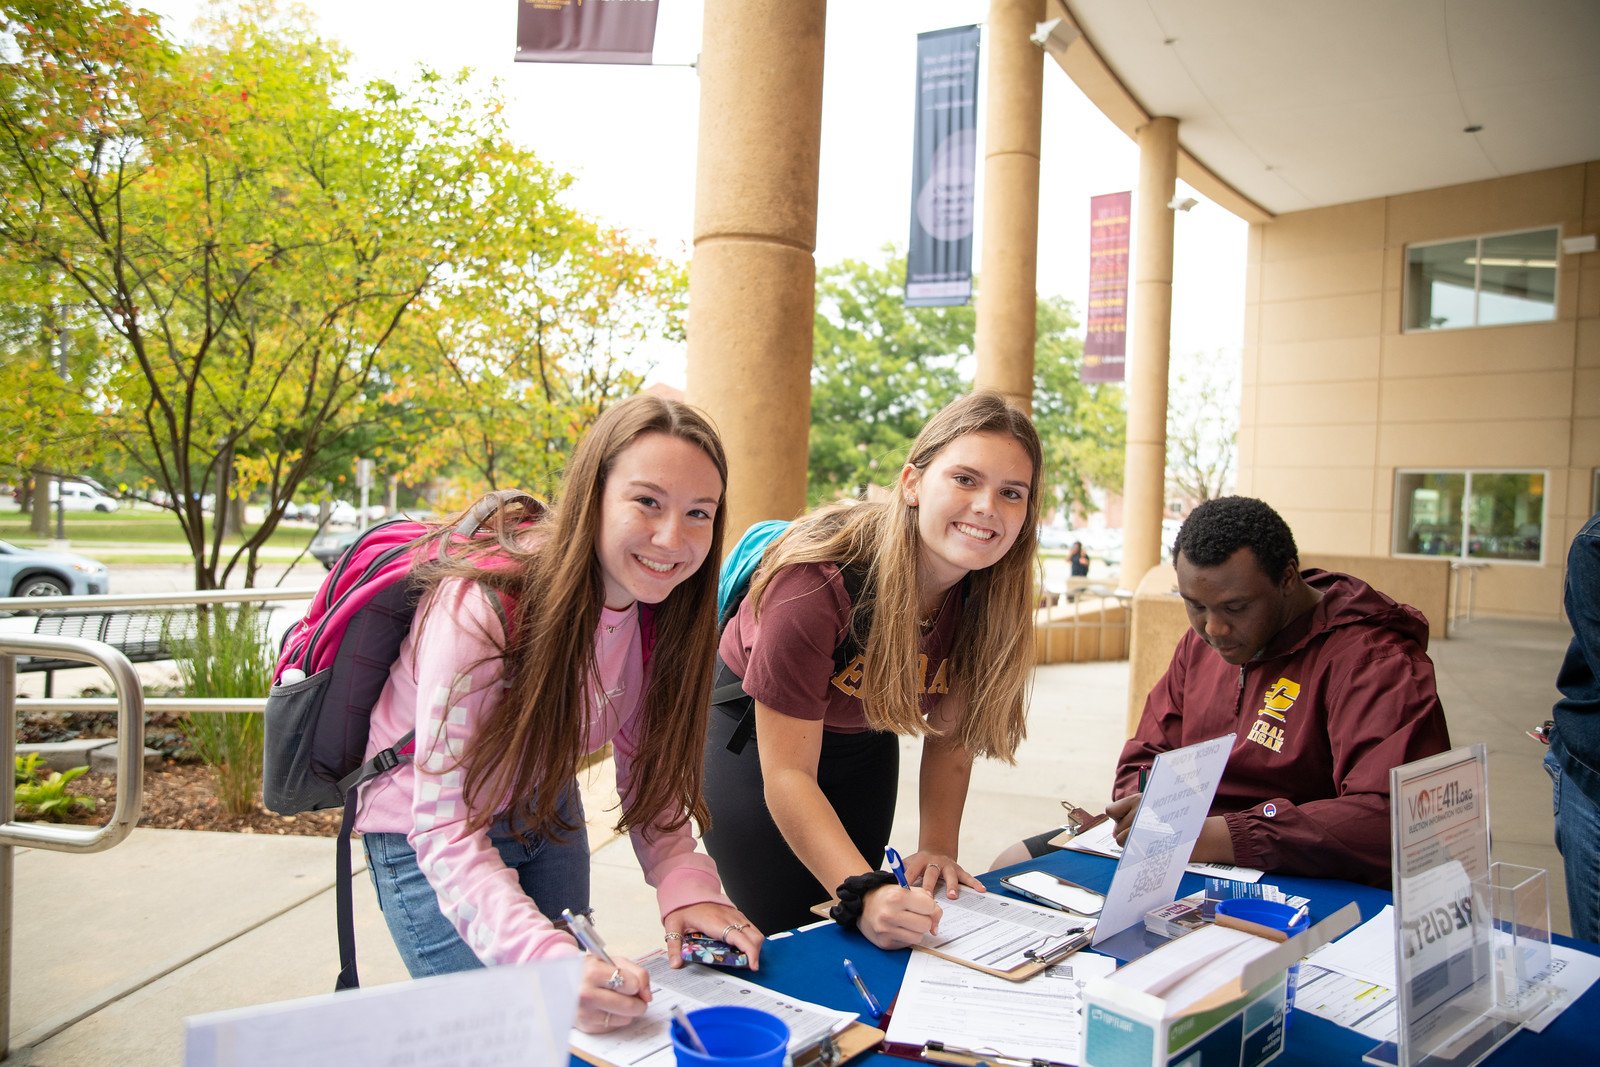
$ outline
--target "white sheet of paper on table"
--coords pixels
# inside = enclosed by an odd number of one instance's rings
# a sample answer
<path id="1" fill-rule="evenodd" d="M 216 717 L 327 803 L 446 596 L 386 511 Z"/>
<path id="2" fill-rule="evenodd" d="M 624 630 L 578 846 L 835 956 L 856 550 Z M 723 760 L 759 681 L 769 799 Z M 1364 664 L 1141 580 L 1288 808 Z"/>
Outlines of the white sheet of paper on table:
<path id="1" fill-rule="evenodd" d="M 576 1014 L 581 961 L 575 957 L 479 970 L 202 1015 L 186 1019 L 185 1067 L 303 1067 L 308 1063 L 336 1063 L 362 1067 L 389 1067 L 400 1064 L 470 1062 L 488 1067 L 533 1067 L 565 1060 L 568 1035 Z"/>
<path id="2" fill-rule="evenodd" d="M 676 1062 L 669 1031 L 672 1007 L 682 1007 L 686 1012 L 713 1005 L 738 1004 L 762 1010 L 779 1017 L 791 1029 L 790 1052 L 811 1048 L 827 1035 L 838 1033 L 858 1019 L 854 1013 L 834 1010 L 755 985 L 731 974 L 695 964 L 672 971 L 663 952 L 658 951 L 639 960 L 651 976 L 652 1000 L 646 1012 L 626 1028 L 600 1035 L 571 1031 L 571 1046 L 605 1062 L 633 1067 L 672 1067 Z"/>
<path id="3" fill-rule="evenodd" d="M 1074 1065 L 1081 1061 L 1081 988 L 1085 980 L 1110 975 L 1117 965 L 1112 958 L 1083 950 L 1025 982 L 1012 982 L 924 953 L 911 953 L 886 1034 L 886 1041 L 916 1046 L 939 1040 L 946 1046 Z"/>
<path id="4" fill-rule="evenodd" d="M 1115 824 L 1109 819 L 1083 832 L 1068 839 L 1065 847 L 1087 853 L 1120 859 L 1124 848 L 1114 840 Z M 1185 868 L 1186 872 L 1206 877 L 1214 877 L 1255 884 L 1262 879 L 1264 872 L 1258 869 L 1228 864 L 1215 864 L 1189 862 Z"/>
<path id="5" fill-rule="evenodd" d="M 1297 1006 L 1346 1026 L 1344 1015 L 1368 1015 L 1356 1001 L 1370 999 L 1374 989 L 1389 1001 L 1389 1013 L 1386 1022 L 1374 1016 L 1370 1024 L 1374 1029 L 1351 1027 L 1382 1040 L 1392 1039 L 1396 1025 L 1393 1012 L 1393 993 L 1396 983 L 1393 907 L 1388 905 L 1372 918 L 1340 939 L 1311 954 L 1302 970 L 1301 989 L 1306 988 L 1306 974 L 1313 967 L 1343 976 L 1351 982 L 1349 987 L 1327 982 L 1326 990 L 1340 989 L 1344 996 L 1328 997 L 1328 1004 L 1321 1009 L 1297 997 Z M 1600 979 L 1600 957 L 1564 946 L 1552 945 L 1548 979 L 1557 993 L 1551 1005 L 1524 1025 L 1539 1033 Z"/>

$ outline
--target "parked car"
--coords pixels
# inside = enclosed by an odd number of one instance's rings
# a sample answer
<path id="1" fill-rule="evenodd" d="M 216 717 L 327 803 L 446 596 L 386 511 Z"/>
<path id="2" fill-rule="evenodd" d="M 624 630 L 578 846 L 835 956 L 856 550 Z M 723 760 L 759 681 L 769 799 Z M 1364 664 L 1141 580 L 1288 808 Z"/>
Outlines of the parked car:
<path id="1" fill-rule="evenodd" d="M 74 553 L 21 548 L 0 540 L 0 589 L 6 597 L 105 594 L 109 588 L 108 567 L 97 561 Z"/>
<path id="2" fill-rule="evenodd" d="M 55 506 L 58 500 L 64 511 L 88 511 L 108 513 L 118 510 L 119 502 L 88 483 L 80 481 L 60 481 L 52 483 L 50 495 L 51 507 Z"/>
<path id="3" fill-rule="evenodd" d="M 309 547 L 310 554 L 324 565 L 325 569 L 331 570 L 341 555 L 358 536 L 361 531 L 356 529 L 335 530 L 325 529 L 314 537 Z"/>

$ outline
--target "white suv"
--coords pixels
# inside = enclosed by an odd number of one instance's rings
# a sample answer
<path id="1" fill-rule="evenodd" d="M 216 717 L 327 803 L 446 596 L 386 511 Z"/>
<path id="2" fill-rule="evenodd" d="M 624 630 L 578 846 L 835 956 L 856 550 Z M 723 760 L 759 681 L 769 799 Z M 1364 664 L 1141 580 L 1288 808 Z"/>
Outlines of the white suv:
<path id="1" fill-rule="evenodd" d="M 90 511 L 108 513 L 118 510 L 119 502 L 86 483 L 78 481 L 58 481 L 51 484 L 51 504 L 53 508 L 59 499 L 64 511 Z"/>

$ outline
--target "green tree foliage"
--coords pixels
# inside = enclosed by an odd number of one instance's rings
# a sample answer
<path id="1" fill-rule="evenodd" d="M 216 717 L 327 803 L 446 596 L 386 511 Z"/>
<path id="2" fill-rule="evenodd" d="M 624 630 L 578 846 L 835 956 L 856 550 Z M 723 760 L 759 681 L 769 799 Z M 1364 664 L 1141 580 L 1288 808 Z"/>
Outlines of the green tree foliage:
<path id="1" fill-rule="evenodd" d="M 0 6 L 16 59 L 0 67 L 0 252 L 15 267 L 42 267 L 95 313 L 100 361 L 81 386 L 103 434 L 174 511 L 193 555 L 197 589 L 218 587 L 238 564 L 253 581 L 258 552 L 300 484 L 327 481 L 355 449 L 408 456 L 419 435 L 423 452 L 459 421 L 490 420 L 499 441 L 528 432 L 515 409 L 524 369 L 467 351 L 491 311 L 501 328 L 514 313 L 536 307 L 551 367 L 562 370 L 611 339 L 605 329 L 628 320 L 615 306 L 644 297 L 674 316 L 683 285 L 664 267 L 648 285 L 619 284 L 612 272 L 632 269 L 632 248 L 620 255 L 556 199 L 567 181 L 509 139 L 499 100 L 470 90 L 466 79 L 423 71 L 412 85 L 347 83 L 344 55 L 309 33 L 304 11 L 281 12 L 268 0 L 245 0 L 216 14 L 204 44 L 180 50 L 150 17 L 115 0 L 13 0 Z M 267 500 L 266 521 L 232 548 L 201 502 L 249 496 Z M 462 404 L 461 368 L 502 385 L 493 405 Z M 432 319 L 432 350 L 406 331 L 411 316 L 426 311 Z M 397 404 L 440 405 L 426 418 L 393 418 Z M 524 304 L 499 305 L 515 266 Z M 563 408 L 540 414 L 535 425 L 584 418 Z M 550 288 L 545 264 L 560 261 L 567 284 Z M 565 404 L 569 390 L 552 390 L 551 404 Z"/>
<path id="2" fill-rule="evenodd" d="M 969 387 L 974 361 L 975 314 L 971 307 L 910 308 L 903 303 L 904 257 L 887 248 L 882 265 L 849 260 L 819 273 L 814 334 L 809 496 L 812 502 L 853 495 L 869 484 L 887 484 L 903 464 L 911 443 L 927 418 Z M 1090 486 L 1114 490 L 1121 487 L 1125 413 L 1121 385 L 1086 385 L 1080 381 L 1081 345 L 1070 301 L 1054 296 L 1038 303 L 1034 416 L 1045 448 L 1044 511 L 1076 503 L 1088 507 Z"/>
<path id="3" fill-rule="evenodd" d="M 888 248 L 882 265 L 851 259 L 819 272 L 814 328 L 808 498 L 812 503 L 856 495 L 868 485 L 889 483 L 904 463 L 910 444 L 926 419 L 963 391 L 962 366 L 972 358 L 975 317 L 971 307 L 932 308 L 906 307 L 903 298 L 905 259 Z"/>
<path id="4" fill-rule="evenodd" d="M 1126 434 L 1126 408 L 1124 387 L 1116 383 L 1085 383 L 1081 380 L 1082 344 L 1071 302 L 1057 295 L 1037 302 L 1033 416 L 1040 434 L 1045 457 L 1041 514 L 1047 514 L 1053 508 L 1095 510 L 1090 498 L 1091 487 L 1118 493 L 1122 488 Z"/>

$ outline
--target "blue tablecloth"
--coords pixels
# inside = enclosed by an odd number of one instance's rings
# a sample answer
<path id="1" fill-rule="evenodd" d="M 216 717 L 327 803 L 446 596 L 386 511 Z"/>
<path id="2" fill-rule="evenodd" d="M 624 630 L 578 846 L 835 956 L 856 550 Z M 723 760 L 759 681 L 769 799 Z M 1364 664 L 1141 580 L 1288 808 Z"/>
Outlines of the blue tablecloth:
<path id="1" fill-rule="evenodd" d="M 887 952 L 877 949 L 859 935 L 829 926 L 771 940 L 763 950 L 760 973 L 745 975 L 757 983 L 837 1009 L 862 1012 L 860 1000 L 841 969 L 842 958 L 851 958 L 876 996 L 887 1005 L 899 989 L 909 951 Z M 1578 1003 L 1567 1009 L 1544 1033 L 1519 1032 L 1489 1058 L 1491 1065 L 1540 1064 L 1564 1067 L 1600 1062 L 1600 1041 L 1594 1032 L 1600 1017 L 1600 986 L 1597 982 Z M 1295 1012 L 1283 1052 L 1275 1064 L 1291 1067 L 1302 1065 L 1358 1064 L 1375 1041 L 1303 1011 Z M 1348 882 L 1272 876 L 1269 880 L 1287 893 L 1309 898 L 1313 921 L 1354 900 L 1365 922 L 1392 900 L 1389 892 Z M 1023 865 L 1049 870 L 1103 892 L 1109 888 L 1115 862 L 1104 858 L 1064 850 Z M 1186 875 L 1178 893 L 1183 896 L 1204 888 L 1199 876 Z M 1600 955 L 1600 947 L 1556 935 L 1556 942 Z M 906 1062 L 877 1053 L 852 1062 L 891 1065 Z M 998 873 L 983 878 L 992 891 L 998 888 Z"/>

